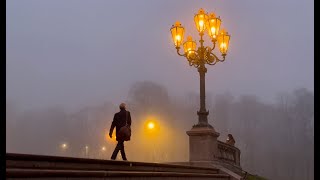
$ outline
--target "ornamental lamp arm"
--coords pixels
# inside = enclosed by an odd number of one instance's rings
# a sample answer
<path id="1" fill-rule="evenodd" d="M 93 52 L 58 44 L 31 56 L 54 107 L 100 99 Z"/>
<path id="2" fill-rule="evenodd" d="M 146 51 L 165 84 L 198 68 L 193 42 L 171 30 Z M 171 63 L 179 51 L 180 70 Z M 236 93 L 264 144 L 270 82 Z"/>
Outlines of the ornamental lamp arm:
<path id="1" fill-rule="evenodd" d="M 223 59 L 219 59 L 215 54 L 211 53 L 210 53 L 213 57 L 214 55 L 214 58 L 218 61 L 222 62 L 226 60 L 225 59 L 226 54 L 221 55 L 223 56 Z"/>
<path id="2" fill-rule="evenodd" d="M 213 44 L 213 46 L 211 50 L 212 52 L 214 50 L 216 45 L 216 41 L 212 40 Z"/>
<path id="3" fill-rule="evenodd" d="M 180 54 L 179 49 L 180 51 L 180 47 L 176 47 L 177 51 L 177 54 L 180 56 L 186 56 L 186 54 Z"/>

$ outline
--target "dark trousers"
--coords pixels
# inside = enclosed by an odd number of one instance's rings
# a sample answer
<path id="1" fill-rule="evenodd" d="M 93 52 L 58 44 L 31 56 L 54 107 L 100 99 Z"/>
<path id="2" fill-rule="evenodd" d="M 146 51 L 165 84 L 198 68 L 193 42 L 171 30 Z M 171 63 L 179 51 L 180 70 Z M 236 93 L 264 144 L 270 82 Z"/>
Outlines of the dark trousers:
<path id="1" fill-rule="evenodd" d="M 115 160 L 117 155 L 120 150 L 121 154 L 123 160 L 127 160 L 124 148 L 124 141 L 118 141 L 118 142 L 117 146 L 116 146 L 114 151 L 111 157 L 112 160 Z"/>

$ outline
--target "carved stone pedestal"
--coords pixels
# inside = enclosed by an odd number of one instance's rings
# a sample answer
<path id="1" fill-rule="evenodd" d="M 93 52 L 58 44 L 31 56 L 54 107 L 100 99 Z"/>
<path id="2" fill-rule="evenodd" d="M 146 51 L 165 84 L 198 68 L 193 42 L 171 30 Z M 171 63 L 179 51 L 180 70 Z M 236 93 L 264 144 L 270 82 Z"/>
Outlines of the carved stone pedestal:
<path id="1" fill-rule="evenodd" d="M 210 125 L 208 126 L 202 126 L 204 127 L 194 126 L 190 131 L 186 131 L 189 136 L 189 160 L 190 162 L 199 161 L 212 161 L 217 160 L 218 152 L 218 142 L 217 138 L 221 135 L 217 132 Z"/>

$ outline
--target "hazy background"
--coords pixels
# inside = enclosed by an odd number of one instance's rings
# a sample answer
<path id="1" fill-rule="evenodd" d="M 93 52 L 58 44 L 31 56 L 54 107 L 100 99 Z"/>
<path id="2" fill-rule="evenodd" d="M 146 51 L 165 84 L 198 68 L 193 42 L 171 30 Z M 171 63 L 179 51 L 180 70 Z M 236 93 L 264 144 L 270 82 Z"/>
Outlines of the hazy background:
<path id="1" fill-rule="evenodd" d="M 207 1 L 169 0 L 150 1 L 128 0 L 110 1 L 96 0 L 92 1 L 82 0 L 30 0 L 26 1 L 18 0 L 9 0 L 7 6 L 7 98 L 20 104 L 25 108 L 36 108 L 54 105 L 62 105 L 69 108 L 80 107 L 87 104 L 93 104 L 107 100 L 117 103 L 127 99 L 126 95 L 130 86 L 136 81 L 147 80 L 164 84 L 172 95 L 180 95 L 186 92 L 199 92 L 199 77 L 196 69 L 189 66 L 184 58 L 177 56 L 171 39 L 170 28 L 178 19 L 186 29 L 186 35 L 192 35 L 194 39 L 199 40 L 193 20 L 194 14 L 202 7 L 207 11 L 213 11 L 222 18 L 222 25 L 231 35 L 230 46 L 226 61 L 208 69 L 206 88 L 207 92 L 218 93 L 229 91 L 236 95 L 243 94 L 254 94 L 268 101 L 272 101 L 275 93 L 282 91 L 290 91 L 297 87 L 303 87 L 313 90 L 314 56 L 314 32 L 313 1 L 309 0 L 256 1 L 252 0 Z M 209 40 L 204 43 L 210 45 Z"/>
<path id="2" fill-rule="evenodd" d="M 185 35 L 192 35 L 194 39 L 199 40 L 193 20 L 193 16 L 201 7 L 210 12 L 214 12 L 222 18 L 222 26 L 232 35 L 226 62 L 209 67 L 206 76 L 207 108 L 210 112 L 209 121 L 221 134 L 220 140 L 224 141 L 228 132 L 234 134 L 237 144 L 242 152 L 241 161 L 243 169 L 274 179 L 313 179 L 313 142 L 314 36 L 314 3 L 310 0 L 256 1 L 252 0 L 206 1 L 176 0 L 147 1 L 129 0 L 108 1 L 60 0 L 7 0 L 6 35 L 7 64 L 6 68 L 7 112 L 7 152 L 83 156 L 83 147 L 87 144 L 97 153 L 89 153 L 91 157 L 108 159 L 114 146 L 114 142 L 104 136 L 121 101 L 127 102 L 135 122 L 136 142 L 145 143 L 135 145 L 128 143 L 128 158 L 139 161 L 184 161 L 188 159 L 188 148 L 186 131 L 197 122 L 196 112 L 199 106 L 199 77 L 196 69 L 189 66 L 184 58 L 177 56 L 171 39 L 170 28 L 178 19 L 186 29 Z M 142 132 L 145 121 L 150 118 L 158 121 L 164 134 L 159 133 L 157 145 L 151 144 Z M 67 141 L 74 150 L 67 153 L 60 150 L 59 145 Z M 140 147 L 147 147 L 140 152 L 152 153 L 146 157 L 133 153 Z M 99 153 L 102 146 L 108 147 L 105 155 Z M 211 45 L 207 37 L 204 44 Z M 156 150 L 160 148 L 161 152 L 153 152 L 152 147 Z"/>

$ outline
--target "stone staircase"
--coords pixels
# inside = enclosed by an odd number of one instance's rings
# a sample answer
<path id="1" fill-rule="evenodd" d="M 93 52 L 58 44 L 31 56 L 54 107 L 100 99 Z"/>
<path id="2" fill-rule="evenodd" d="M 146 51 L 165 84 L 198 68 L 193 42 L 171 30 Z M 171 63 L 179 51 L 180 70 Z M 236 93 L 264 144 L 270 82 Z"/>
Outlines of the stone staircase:
<path id="1" fill-rule="evenodd" d="M 159 163 L 148 163 L 140 162 L 120 161 L 104 160 L 67 157 L 50 156 L 36 155 L 20 154 L 6 153 L 6 175 L 7 179 L 14 179 L 18 180 L 27 179 L 48 179 L 53 180 L 71 179 L 75 180 L 90 179 L 101 180 L 99 179 L 122 180 L 122 179 L 129 180 L 145 180 L 149 179 L 154 180 L 228 180 L 232 179 L 228 174 L 221 172 L 218 168 L 199 167 L 184 165 L 179 165 Z"/>

